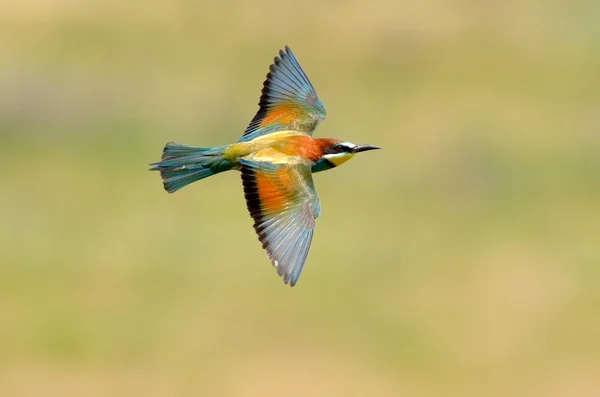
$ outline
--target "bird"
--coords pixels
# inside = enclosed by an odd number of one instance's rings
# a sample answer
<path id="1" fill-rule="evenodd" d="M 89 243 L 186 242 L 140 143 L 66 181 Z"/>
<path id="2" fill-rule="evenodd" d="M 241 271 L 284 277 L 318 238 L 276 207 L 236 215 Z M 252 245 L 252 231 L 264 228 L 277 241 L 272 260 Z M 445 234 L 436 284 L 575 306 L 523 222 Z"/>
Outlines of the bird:
<path id="1" fill-rule="evenodd" d="M 274 59 L 264 82 L 259 101 L 259 109 L 239 140 L 232 144 L 215 147 L 196 147 L 169 141 L 164 147 L 160 161 L 150 164 L 150 171 L 160 171 L 164 189 L 169 193 L 174 193 L 186 185 L 216 174 L 231 170 L 240 171 L 247 208 L 254 221 L 254 228 L 263 247 L 284 283 L 293 287 L 297 283 L 305 263 L 312 240 L 316 220 L 321 214 L 321 205 L 313 181 L 312 174 L 337 167 L 351 159 L 355 154 L 381 148 L 370 145 L 359 145 L 337 139 L 312 137 L 313 132 L 326 115 L 326 108 L 290 48 L 286 45 Z"/>

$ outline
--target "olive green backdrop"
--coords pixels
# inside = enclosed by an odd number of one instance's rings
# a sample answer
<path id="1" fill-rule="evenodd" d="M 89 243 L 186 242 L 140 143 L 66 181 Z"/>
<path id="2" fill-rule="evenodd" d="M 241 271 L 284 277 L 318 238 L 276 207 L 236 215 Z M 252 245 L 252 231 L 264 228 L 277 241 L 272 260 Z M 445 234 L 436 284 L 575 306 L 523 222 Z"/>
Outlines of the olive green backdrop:
<path id="1" fill-rule="evenodd" d="M 0 396 L 15 396 L 599 396 L 600 392 L 600 9 L 596 1 L 390 1 L 252 1 L 246 2 L 21 0 L 0 4 Z M 304 272 L 296 288 L 283 286 L 259 245 L 246 210 L 239 176 L 235 171 L 204 180 L 170 196 L 162 190 L 159 175 L 146 171 L 169 139 L 205 147 L 236 141 L 256 111 L 262 81 L 274 56 L 286 43 L 292 47 L 329 111 L 315 135 L 383 146 L 384 150 L 361 155 L 342 167 L 314 177 L 324 207 Z"/>

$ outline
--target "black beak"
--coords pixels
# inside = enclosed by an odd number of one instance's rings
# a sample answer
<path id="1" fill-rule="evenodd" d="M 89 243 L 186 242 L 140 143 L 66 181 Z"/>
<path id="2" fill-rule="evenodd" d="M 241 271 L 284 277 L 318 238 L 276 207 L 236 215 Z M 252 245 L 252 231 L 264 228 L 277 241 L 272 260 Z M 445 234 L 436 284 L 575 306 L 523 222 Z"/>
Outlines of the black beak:
<path id="1" fill-rule="evenodd" d="M 382 149 L 379 147 L 368 145 L 359 145 L 361 146 L 357 146 L 353 151 L 355 153 L 367 151 L 371 150 Z"/>

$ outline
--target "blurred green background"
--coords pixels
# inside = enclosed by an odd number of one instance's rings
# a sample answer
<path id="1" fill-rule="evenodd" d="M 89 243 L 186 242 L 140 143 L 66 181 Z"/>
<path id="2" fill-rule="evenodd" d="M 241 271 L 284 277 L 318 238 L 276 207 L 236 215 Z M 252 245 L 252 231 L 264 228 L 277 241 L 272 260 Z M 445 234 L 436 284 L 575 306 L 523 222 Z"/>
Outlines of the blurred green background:
<path id="1" fill-rule="evenodd" d="M 0 3 L 0 174 L 0 396 L 599 396 L 600 386 L 600 7 L 597 1 L 390 1 L 250 1 L 246 2 L 10 0 Z M 261 249 L 245 207 L 239 175 L 235 171 L 202 181 L 170 196 L 163 191 L 158 174 L 147 172 L 147 163 L 158 160 L 164 143 L 171 140 L 201 146 L 221 145 L 237 140 L 256 111 L 261 85 L 274 56 L 286 43 L 292 47 L 329 111 L 315 135 L 383 146 L 384 150 L 362 155 L 342 167 L 314 177 L 324 207 L 304 272 L 296 288 L 284 287 Z"/>

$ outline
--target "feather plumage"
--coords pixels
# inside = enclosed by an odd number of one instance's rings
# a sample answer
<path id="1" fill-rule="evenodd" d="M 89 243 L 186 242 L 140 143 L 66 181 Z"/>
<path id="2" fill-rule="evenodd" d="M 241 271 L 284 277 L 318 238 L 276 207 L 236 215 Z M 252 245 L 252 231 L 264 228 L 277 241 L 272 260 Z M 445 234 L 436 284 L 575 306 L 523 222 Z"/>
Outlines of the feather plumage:
<path id="1" fill-rule="evenodd" d="M 165 189 L 171 193 L 191 183 L 218 173 L 230 170 L 240 170 L 248 209 L 254 221 L 254 227 L 263 247 L 285 283 L 294 286 L 300 276 L 310 248 L 316 220 L 321 212 L 320 202 L 314 187 L 311 172 L 318 172 L 333 168 L 350 159 L 356 153 L 378 148 L 367 145 L 360 146 L 335 139 L 321 138 L 311 138 L 315 128 L 326 116 L 325 107 L 318 97 L 314 88 L 290 49 L 286 46 L 275 59 L 264 83 L 258 111 L 237 143 L 213 148 L 194 147 L 170 142 L 165 146 L 161 161 L 151 164 L 151 169 L 161 172 Z"/>
<path id="2" fill-rule="evenodd" d="M 259 136 L 283 130 L 292 130 L 302 132 L 311 135 L 320 121 L 324 119 L 326 115 L 325 107 L 319 99 L 315 90 L 310 81 L 302 69 L 291 50 L 286 46 L 284 51 L 280 49 L 279 56 L 275 58 L 263 86 L 262 93 L 259 103 L 259 110 L 250 123 L 240 141 L 249 141 Z"/>
<path id="3" fill-rule="evenodd" d="M 286 164 L 280 164 L 240 159 L 244 191 L 248 209 L 254 221 L 254 227 L 262 244 L 279 275 L 283 277 L 284 283 L 294 286 L 299 278 L 309 250 L 314 230 L 315 220 L 320 215 L 320 203 L 313 184 L 309 164 L 305 162 L 298 162 Z"/>

